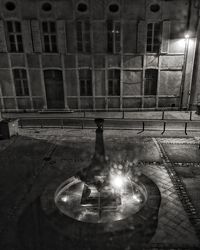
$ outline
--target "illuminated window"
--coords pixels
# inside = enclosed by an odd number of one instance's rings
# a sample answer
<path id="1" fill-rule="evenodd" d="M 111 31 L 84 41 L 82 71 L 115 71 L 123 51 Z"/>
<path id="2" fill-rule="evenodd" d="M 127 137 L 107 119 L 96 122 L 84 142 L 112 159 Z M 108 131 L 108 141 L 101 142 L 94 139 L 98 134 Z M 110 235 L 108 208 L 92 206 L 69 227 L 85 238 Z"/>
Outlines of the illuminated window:
<path id="1" fill-rule="evenodd" d="M 27 74 L 25 69 L 13 69 L 14 82 L 15 84 L 16 96 L 28 96 L 29 94 L 28 83 L 27 78 Z"/>
<path id="2" fill-rule="evenodd" d="M 159 52 L 160 48 L 161 40 L 161 24 L 159 23 L 149 23 L 147 27 L 147 46 L 146 50 L 147 52 L 151 52 L 155 53 Z"/>
<path id="3" fill-rule="evenodd" d="M 52 52 L 56 53 L 57 51 L 57 46 L 56 29 L 56 23 L 51 21 L 47 22 L 46 21 L 42 23 L 43 38 L 44 46 L 44 51 L 47 52 Z"/>
<path id="4" fill-rule="evenodd" d="M 8 47 L 10 52 L 23 52 L 23 45 L 22 36 L 21 27 L 21 23 L 17 21 L 8 21 L 6 22 L 7 26 L 7 30 L 9 43 Z"/>
<path id="5" fill-rule="evenodd" d="M 108 52 L 115 53 L 119 53 L 121 49 L 120 41 L 121 39 L 120 22 L 110 21 L 110 19 L 107 23 L 107 38 Z"/>
<path id="6" fill-rule="evenodd" d="M 147 69 L 145 72 L 145 82 L 144 95 L 156 95 L 157 91 L 157 84 L 158 74 L 158 70 L 154 69 Z"/>
<path id="7" fill-rule="evenodd" d="M 119 96 L 120 94 L 120 70 L 116 69 L 110 69 L 112 70 L 108 70 L 108 95 L 111 96 Z"/>
<path id="8" fill-rule="evenodd" d="M 91 50 L 91 44 L 90 29 L 90 25 L 89 21 L 85 20 L 87 21 L 83 20 L 85 21 L 79 21 L 76 23 L 77 37 L 77 46 L 78 52 L 90 52 Z"/>
<path id="9" fill-rule="evenodd" d="M 87 69 L 82 69 L 84 70 L 79 70 L 79 74 L 80 90 L 80 95 L 83 96 L 92 96 L 92 83 L 91 70 Z"/>

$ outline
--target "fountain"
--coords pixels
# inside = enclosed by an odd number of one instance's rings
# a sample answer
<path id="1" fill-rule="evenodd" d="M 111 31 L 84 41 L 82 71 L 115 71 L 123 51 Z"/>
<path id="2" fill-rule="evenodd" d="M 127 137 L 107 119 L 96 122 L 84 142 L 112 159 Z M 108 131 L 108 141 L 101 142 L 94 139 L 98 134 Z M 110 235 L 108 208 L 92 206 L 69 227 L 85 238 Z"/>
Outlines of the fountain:
<path id="1" fill-rule="evenodd" d="M 78 221 L 94 223 L 108 223 L 124 219 L 137 212 L 145 205 L 147 198 L 147 192 L 145 187 L 141 182 L 140 184 L 135 182 L 132 177 L 133 177 L 128 165 L 123 166 L 122 164 L 111 163 L 109 160 L 106 160 L 103 138 L 103 119 L 96 119 L 95 121 L 97 125 L 95 151 L 92 161 L 89 167 L 77 173 L 75 177 L 70 178 L 59 186 L 55 194 L 55 203 L 58 209 L 64 214 Z"/>
<path id="2" fill-rule="evenodd" d="M 159 190 L 153 181 L 146 176 L 136 171 L 139 163 L 134 163 L 124 159 L 119 160 L 111 159 L 105 155 L 105 151 L 103 137 L 103 126 L 104 120 L 99 118 L 94 120 L 97 126 L 96 133 L 95 151 L 92 159 L 90 165 L 77 173 L 60 184 L 60 180 L 55 180 L 48 185 L 41 196 L 39 201 L 40 213 L 44 221 L 50 225 L 55 231 L 65 239 L 63 244 L 69 249 L 123 249 L 127 247 L 131 247 L 131 249 L 139 249 L 150 241 L 156 231 L 158 219 L 158 214 L 161 198 Z M 70 247 L 68 241 L 76 242 L 76 246 Z"/>

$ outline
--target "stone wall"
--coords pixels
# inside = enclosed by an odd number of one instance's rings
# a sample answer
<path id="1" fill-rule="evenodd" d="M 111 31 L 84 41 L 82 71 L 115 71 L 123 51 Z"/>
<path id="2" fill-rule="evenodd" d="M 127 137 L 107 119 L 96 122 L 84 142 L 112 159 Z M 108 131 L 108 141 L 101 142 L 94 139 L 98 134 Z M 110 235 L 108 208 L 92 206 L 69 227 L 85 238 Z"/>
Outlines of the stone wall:
<path id="1" fill-rule="evenodd" d="M 158 0 L 84 0 L 88 7 L 86 12 L 77 11 L 78 4 L 82 1 L 76 0 L 50 0 L 46 1 L 52 5 L 52 11 L 41 10 L 45 1 L 26 0 L 0 1 L 0 109 L 5 110 L 35 110 L 48 108 L 47 102 L 44 75 L 43 70 L 54 69 L 62 71 L 63 78 L 64 108 L 75 109 L 144 109 L 151 108 L 155 109 L 164 108 L 169 109 L 174 108 L 179 109 L 181 104 L 183 109 L 188 107 L 188 97 L 190 93 L 192 84 L 193 66 L 196 47 L 196 29 L 198 13 L 195 7 L 195 1 L 185 0 L 164 1 Z M 24 49 L 24 53 L 10 53 L 8 47 L 8 36 L 6 26 L 6 20 L 21 20 Z M 76 37 L 76 20 L 90 20 L 91 53 L 78 53 Z M 56 21 L 58 53 L 45 53 L 42 33 L 41 22 L 47 20 Z M 147 23 L 160 22 L 162 26 L 161 45 L 159 53 L 146 53 L 146 45 Z M 107 53 L 107 20 L 112 20 L 120 22 L 121 36 L 120 53 Z M 26 68 L 29 91 L 29 96 L 16 96 L 12 68 Z M 92 69 L 92 96 L 88 97 L 80 96 L 79 75 L 79 69 Z M 145 75 L 145 69 L 158 69 L 157 94 L 150 96 L 144 95 Z M 108 69 L 120 69 L 120 96 L 108 96 Z M 120 10 L 115 13 L 109 12 L 109 6 L 114 3 L 118 4 Z M 11 11 L 7 10 L 5 5 L 8 1 L 16 4 L 15 9 Z M 191 37 L 187 41 L 184 37 L 189 28 Z M 151 11 L 152 6 L 159 6 L 159 11 Z M 186 42 L 189 44 L 186 52 Z M 196 98 L 191 98 L 194 103 Z"/>

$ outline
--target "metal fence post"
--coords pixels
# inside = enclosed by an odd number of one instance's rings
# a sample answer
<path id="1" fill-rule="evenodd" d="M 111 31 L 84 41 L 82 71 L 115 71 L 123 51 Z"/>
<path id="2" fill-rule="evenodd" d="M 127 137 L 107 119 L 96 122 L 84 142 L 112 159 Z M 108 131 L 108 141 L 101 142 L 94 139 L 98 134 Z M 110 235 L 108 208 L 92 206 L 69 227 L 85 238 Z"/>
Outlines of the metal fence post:
<path id="1" fill-rule="evenodd" d="M 142 133 L 143 131 L 144 133 L 145 128 L 145 124 L 143 120 L 142 125 L 142 130 L 137 133 L 138 134 Z"/>
<path id="2" fill-rule="evenodd" d="M 190 121 L 192 121 L 192 111 L 190 111 Z"/>
<path id="3" fill-rule="evenodd" d="M 187 136 L 187 121 L 185 124 L 185 133 Z"/>
<path id="4" fill-rule="evenodd" d="M 165 112 L 163 110 L 162 115 L 162 120 L 164 120 Z"/>
<path id="5" fill-rule="evenodd" d="M 166 129 L 166 122 L 164 122 L 163 126 L 163 130 L 161 134 L 163 135 L 165 133 Z"/>

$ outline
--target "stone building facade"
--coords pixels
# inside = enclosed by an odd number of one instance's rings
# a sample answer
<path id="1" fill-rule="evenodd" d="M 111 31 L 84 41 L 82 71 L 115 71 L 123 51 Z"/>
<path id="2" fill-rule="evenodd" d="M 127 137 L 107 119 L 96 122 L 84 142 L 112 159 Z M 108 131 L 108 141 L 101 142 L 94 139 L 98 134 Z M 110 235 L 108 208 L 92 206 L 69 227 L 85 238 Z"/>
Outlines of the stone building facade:
<path id="1" fill-rule="evenodd" d="M 43 0 L 0 0 L 0 108 L 4 111 L 33 111 L 45 109 L 96 110 L 181 109 L 188 109 L 196 105 L 200 98 L 200 77 L 198 73 L 199 62 L 198 53 L 199 49 L 198 45 L 199 29 L 198 18 L 199 14 L 198 1 L 194 0 Z"/>

